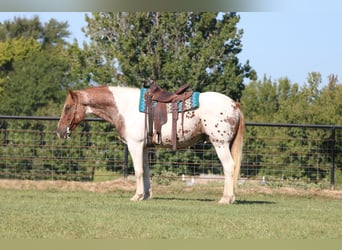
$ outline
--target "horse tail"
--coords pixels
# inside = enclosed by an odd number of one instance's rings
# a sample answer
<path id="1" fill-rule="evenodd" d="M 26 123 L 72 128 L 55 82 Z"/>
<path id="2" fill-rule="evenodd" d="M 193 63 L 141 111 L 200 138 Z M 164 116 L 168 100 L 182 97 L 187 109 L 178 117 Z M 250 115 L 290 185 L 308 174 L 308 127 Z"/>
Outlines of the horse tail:
<path id="1" fill-rule="evenodd" d="M 232 157 L 234 161 L 235 166 L 234 167 L 234 188 L 236 188 L 240 172 L 240 171 L 242 156 L 243 139 L 245 124 L 244 116 L 239 103 L 236 103 L 238 108 L 239 108 L 239 121 L 238 128 L 237 128 L 235 136 L 231 144 L 231 151 Z"/>

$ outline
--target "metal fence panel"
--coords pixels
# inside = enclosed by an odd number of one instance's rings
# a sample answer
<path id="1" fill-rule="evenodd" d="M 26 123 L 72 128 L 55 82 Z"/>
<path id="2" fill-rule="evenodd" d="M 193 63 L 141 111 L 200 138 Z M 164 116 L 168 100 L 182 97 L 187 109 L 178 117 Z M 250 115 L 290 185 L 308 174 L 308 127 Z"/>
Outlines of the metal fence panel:
<path id="1" fill-rule="evenodd" d="M 76 130 L 70 140 L 59 140 L 55 132 L 58 117 L 36 117 L 0 116 L 0 141 L 2 145 L 0 149 L 0 178 L 50 179 L 93 180 L 94 171 L 103 170 L 110 172 L 126 172 L 126 174 L 133 174 L 133 168 L 130 157 L 125 156 L 125 149 L 123 144 L 118 138 L 114 129 L 111 125 L 96 118 L 86 119 Z M 329 182 L 332 188 L 342 179 L 342 126 L 326 125 L 278 124 L 246 123 L 241 172 L 241 177 L 248 179 L 261 179 L 264 175 L 267 179 L 278 180 L 304 180 L 308 182 Z M 206 176 L 206 178 L 215 178 L 223 175 L 222 167 L 211 144 L 207 142 L 201 142 L 189 148 L 175 151 L 161 149 L 156 151 L 150 150 L 151 174 L 157 176 L 167 172 L 171 172 L 178 176 L 186 175 L 191 176 Z"/>

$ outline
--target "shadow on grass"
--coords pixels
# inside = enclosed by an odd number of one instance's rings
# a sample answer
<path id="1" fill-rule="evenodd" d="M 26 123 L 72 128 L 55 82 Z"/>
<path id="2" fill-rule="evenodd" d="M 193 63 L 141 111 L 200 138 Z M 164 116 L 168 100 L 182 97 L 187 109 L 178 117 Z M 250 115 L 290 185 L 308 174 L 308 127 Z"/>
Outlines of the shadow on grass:
<path id="1" fill-rule="evenodd" d="M 191 198 L 173 197 L 153 197 L 152 200 L 160 200 L 173 201 L 171 200 L 180 201 L 190 201 L 209 202 L 218 202 L 218 200 L 217 199 L 203 198 Z M 269 205 L 276 204 L 276 202 L 271 201 L 253 200 L 236 200 L 234 204 L 235 205 L 251 205 L 256 204 L 265 205 Z"/>
<path id="2" fill-rule="evenodd" d="M 196 201 L 207 202 L 211 202 L 215 201 L 215 199 L 203 198 L 190 198 L 174 197 L 155 197 L 155 196 L 151 199 L 154 200 L 165 200 L 170 201 L 174 200 L 179 201 Z"/>
<path id="3" fill-rule="evenodd" d="M 255 204 L 266 205 L 270 205 L 275 204 L 277 203 L 272 201 L 268 201 L 256 200 L 258 201 L 252 200 L 238 200 L 233 204 L 240 205 L 251 205 Z"/>

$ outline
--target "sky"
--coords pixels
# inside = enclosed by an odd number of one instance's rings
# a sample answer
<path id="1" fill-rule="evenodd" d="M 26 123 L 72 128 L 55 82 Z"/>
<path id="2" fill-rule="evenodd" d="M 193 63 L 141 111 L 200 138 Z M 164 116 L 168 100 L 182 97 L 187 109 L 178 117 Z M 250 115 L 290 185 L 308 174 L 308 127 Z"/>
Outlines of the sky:
<path id="1" fill-rule="evenodd" d="M 271 12 L 239 13 L 241 18 L 238 27 L 244 29 L 244 34 L 242 40 L 243 48 L 240 57 L 241 62 L 249 60 L 252 67 L 257 71 L 259 79 L 262 79 L 265 74 L 272 79 L 277 79 L 281 77 L 287 77 L 294 83 L 302 84 L 307 82 L 308 73 L 315 71 L 321 73 L 323 84 L 327 82 L 329 74 L 336 74 L 342 78 L 342 13 L 336 12 L 320 12 Z"/>
<path id="2" fill-rule="evenodd" d="M 335 6 L 333 10 L 326 8 L 321 9 L 317 8 L 305 10 L 305 6 L 299 6 L 298 10 L 292 9 L 282 11 L 266 12 L 244 12 L 238 13 L 241 17 L 238 27 L 244 30 L 242 40 L 243 48 L 238 57 L 243 65 L 248 59 L 251 65 L 256 71 L 260 80 L 265 76 L 274 80 L 284 77 L 288 77 L 291 82 L 302 85 L 307 82 L 308 73 L 313 72 L 320 72 L 322 76 L 323 85 L 326 85 L 329 74 L 336 74 L 342 80 L 342 31 L 342 13 L 337 10 L 342 10 L 342 1 L 336 1 L 339 6 Z M 0 12 L 0 22 L 11 19 L 15 16 L 32 18 L 34 15 L 38 15 L 43 23 L 48 22 L 49 18 L 54 18 L 60 21 L 67 21 L 69 24 L 69 30 L 71 33 L 70 42 L 76 37 L 81 46 L 85 38 L 84 34 L 80 29 L 86 25 L 84 12 L 40 12 L 36 13 L 28 12 Z M 306 0 L 302 4 L 309 4 Z"/>

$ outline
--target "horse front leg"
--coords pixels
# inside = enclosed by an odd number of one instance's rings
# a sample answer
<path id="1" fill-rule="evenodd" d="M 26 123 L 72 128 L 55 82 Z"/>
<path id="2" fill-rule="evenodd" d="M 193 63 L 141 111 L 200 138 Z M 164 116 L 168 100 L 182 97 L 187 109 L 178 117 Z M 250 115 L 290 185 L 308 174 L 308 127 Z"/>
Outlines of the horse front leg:
<path id="1" fill-rule="evenodd" d="M 134 172 L 135 172 L 136 184 L 136 191 L 135 195 L 131 198 L 131 201 L 139 201 L 144 199 L 144 182 L 143 177 L 144 173 L 143 164 L 143 143 L 128 143 L 127 145 L 133 162 Z"/>

